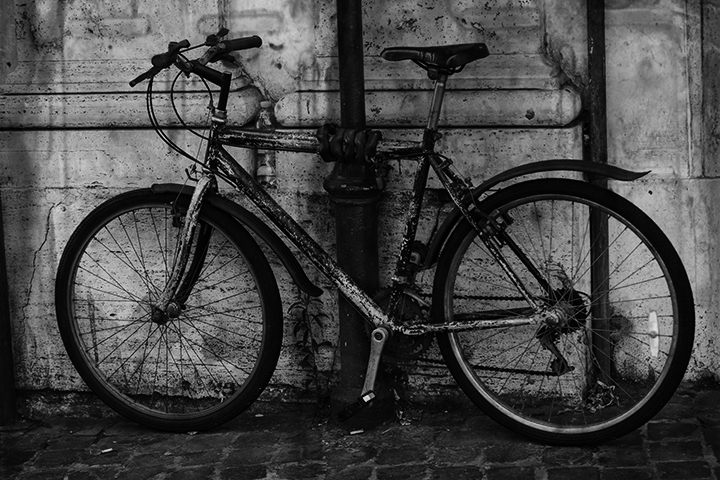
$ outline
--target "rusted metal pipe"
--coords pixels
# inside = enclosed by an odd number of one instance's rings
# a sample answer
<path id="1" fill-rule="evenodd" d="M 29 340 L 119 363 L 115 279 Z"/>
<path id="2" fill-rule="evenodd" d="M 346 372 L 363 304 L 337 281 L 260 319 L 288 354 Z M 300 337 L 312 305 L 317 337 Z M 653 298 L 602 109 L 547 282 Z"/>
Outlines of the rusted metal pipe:
<path id="1" fill-rule="evenodd" d="M 587 0 L 588 56 L 588 80 L 584 101 L 588 116 L 586 124 L 586 158 L 594 162 L 606 164 L 608 159 L 607 132 L 606 87 L 605 0 Z M 610 269 L 608 251 L 608 217 L 601 212 L 593 211 L 590 219 L 592 272 L 591 277 L 593 296 L 592 314 L 593 322 L 593 355 L 599 368 L 599 380 L 608 383 L 607 375 L 612 371 L 612 345 L 609 337 L 611 312 L 609 307 L 608 286 Z M 607 178 L 591 180 L 596 184 L 607 187 Z"/>
<path id="2" fill-rule="evenodd" d="M 9 304 L 7 275 L 2 215 L 0 214 L 0 425 L 7 425 L 13 423 L 16 417 L 16 399 L 11 322 Z M 0 213 L 2 210 L 2 204 L 0 200 Z"/>
<path id="3" fill-rule="evenodd" d="M 12 349 L 12 335 L 11 320 L 9 310 L 9 302 L 2 213 L 2 205 L 0 201 L 0 425 L 6 425 L 12 423 L 16 416 L 16 399 L 14 365 Z M 10 0 L 0 0 L 0 7 L 0 40 L 0 83 L 4 82 L 6 75 L 16 68 L 17 62 L 17 55 L 15 21 L 15 9 L 14 2 Z"/>
<path id="4" fill-rule="evenodd" d="M 341 161 L 336 163 L 333 170 L 323 184 L 333 201 L 336 224 L 337 258 L 339 264 L 361 288 L 371 293 L 379 289 L 377 228 L 378 224 L 378 202 L 383 189 L 378 183 L 373 169 L 368 164 L 352 161 Z M 345 128 L 362 129 L 366 127 L 362 24 L 362 0 L 337 0 L 338 47 L 341 114 L 341 126 Z M 364 318 L 340 295 L 339 300 L 339 335 L 341 362 L 340 385 L 332 392 L 332 408 L 335 414 L 357 399 L 362 390 L 369 356 L 370 339 Z M 353 424 L 364 425 L 376 421 L 384 421 L 387 417 L 382 414 L 383 395 L 378 395 L 372 407 L 351 420 Z"/>

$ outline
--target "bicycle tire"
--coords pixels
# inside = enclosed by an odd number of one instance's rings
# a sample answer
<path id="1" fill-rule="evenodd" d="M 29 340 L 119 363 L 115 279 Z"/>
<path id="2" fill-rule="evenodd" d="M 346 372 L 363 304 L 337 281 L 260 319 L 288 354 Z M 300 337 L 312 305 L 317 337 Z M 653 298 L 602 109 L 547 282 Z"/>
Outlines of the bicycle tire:
<path id="1" fill-rule="evenodd" d="M 579 181 L 560 179 L 542 179 L 523 182 L 498 191 L 482 201 L 477 208 L 494 220 L 502 217 L 505 232 L 533 262 L 547 286 L 544 290 L 517 255 L 510 252 L 510 242 L 501 247 L 512 268 L 531 291 L 533 298 L 545 305 L 563 307 L 567 313 L 562 322 L 476 330 L 438 334 L 438 342 L 443 358 L 457 383 L 468 397 L 494 420 L 512 430 L 545 444 L 574 445 L 603 442 L 626 434 L 648 422 L 667 403 L 681 381 L 691 355 L 694 331 L 694 303 L 689 280 L 678 254 L 660 228 L 636 206 L 611 191 Z M 511 284 L 469 223 L 463 220 L 452 233 L 440 255 L 433 288 L 433 316 L 439 321 L 516 316 L 530 312 L 529 304 Z M 591 212 L 603 212 L 599 218 L 607 219 L 608 284 L 593 283 L 590 262 L 599 265 L 598 256 L 590 254 L 590 242 L 599 237 L 589 227 Z"/>
<path id="2" fill-rule="evenodd" d="M 251 235 L 229 215 L 207 205 L 200 209 L 198 231 L 209 235 L 202 267 L 194 265 L 192 291 L 185 292 L 183 309 L 176 318 L 152 320 L 152 304 L 162 291 L 169 276 L 189 197 L 170 193 L 156 194 L 147 188 L 121 194 L 106 201 L 90 213 L 79 225 L 69 240 L 59 263 L 55 296 L 58 326 L 67 352 L 79 374 L 91 390 L 114 410 L 132 420 L 155 429 L 177 432 L 207 430 L 230 420 L 249 407 L 266 387 L 276 367 L 282 342 L 282 308 L 277 285 L 268 261 Z"/>

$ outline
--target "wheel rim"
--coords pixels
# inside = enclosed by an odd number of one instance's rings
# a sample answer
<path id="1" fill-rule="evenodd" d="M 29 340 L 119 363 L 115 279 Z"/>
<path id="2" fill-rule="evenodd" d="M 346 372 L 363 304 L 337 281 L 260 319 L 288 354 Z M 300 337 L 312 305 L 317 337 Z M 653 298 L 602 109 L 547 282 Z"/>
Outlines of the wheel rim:
<path id="1" fill-rule="evenodd" d="M 212 414 L 242 394 L 253 377 L 264 345 L 263 303 L 252 272 L 234 240 L 222 233 L 224 227 L 215 222 L 205 263 L 192 291 L 178 316 L 163 322 L 152 321 L 152 306 L 168 278 L 179 232 L 178 216 L 170 207 L 148 206 L 131 208 L 107 221 L 92 235 L 75 264 L 68 301 L 73 331 L 82 361 L 95 374 L 84 377 L 93 389 L 105 392 L 104 399 L 112 401 L 115 409 L 126 409 L 163 419 L 189 419 Z"/>
<path id="2" fill-rule="evenodd" d="M 508 229 L 521 246 L 533 245 L 525 252 L 535 260 L 545 258 L 545 264 L 537 263 L 543 275 L 576 291 L 590 294 L 590 307 L 598 292 L 592 292 L 584 263 L 590 252 L 580 247 L 587 235 L 583 233 L 589 214 L 578 211 L 589 207 L 600 208 L 610 215 L 610 255 L 614 260 L 610 270 L 617 280 L 609 286 L 612 318 L 607 319 L 612 330 L 606 333 L 612 340 L 612 367 L 598 375 L 594 362 L 598 355 L 592 347 L 592 314 L 581 328 L 566 328 L 566 333 L 558 333 L 556 343 L 560 352 L 576 370 L 552 377 L 540 372 L 554 372 L 553 363 L 557 358 L 538 342 L 538 326 L 456 333 L 447 336 L 450 349 L 470 390 L 481 397 L 481 402 L 500 412 L 499 420 L 510 418 L 512 422 L 531 429 L 573 435 L 614 428 L 648 407 L 648 401 L 657 394 L 670 372 L 678 335 L 678 303 L 667 268 L 644 236 L 626 220 L 590 201 L 562 195 L 536 195 L 529 199 L 517 199 L 502 209 L 510 213 L 513 223 Z M 470 255 L 457 256 L 448 276 L 453 281 L 446 289 L 446 319 L 476 309 L 479 301 L 471 293 L 478 283 L 496 283 L 490 290 L 498 299 L 491 301 L 484 299 L 486 310 L 521 309 L 517 291 L 502 285 L 478 243 L 471 242 L 472 233 L 463 241 L 460 251 L 468 250 Z M 573 221 L 572 234 L 558 234 L 556 223 L 562 216 Z M 648 324 L 654 315 L 660 333 L 651 341 Z M 561 203 L 573 201 L 577 208 L 563 211 Z M 469 272 L 478 272 L 479 266 L 485 269 L 473 280 Z M 595 378 L 582 380 L 592 372 Z M 638 245 L 631 245 L 633 237 Z"/>

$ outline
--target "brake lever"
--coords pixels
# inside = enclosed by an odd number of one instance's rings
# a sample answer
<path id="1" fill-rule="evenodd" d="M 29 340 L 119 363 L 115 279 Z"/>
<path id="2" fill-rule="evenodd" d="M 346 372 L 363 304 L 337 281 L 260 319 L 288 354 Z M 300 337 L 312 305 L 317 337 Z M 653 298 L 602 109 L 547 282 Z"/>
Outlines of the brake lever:
<path id="1" fill-rule="evenodd" d="M 186 49 L 190 47 L 190 42 L 186 39 L 179 42 L 170 42 L 168 46 L 168 51 L 161 54 L 154 55 L 151 60 L 153 67 L 129 82 L 130 86 L 133 87 L 146 79 L 151 78 L 158 74 L 162 70 L 171 66 L 176 61 L 178 54 L 182 49 Z"/>
<path id="2" fill-rule="evenodd" d="M 217 45 L 222 37 L 226 36 L 230 31 L 224 27 L 219 30 L 217 34 L 211 34 L 206 37 L 205 46 L 212 46 Z"/>
<path id="3" fill-rule="evenodd" d="M 168 54 L 176 54 L 182 49 L 191 47 L 190 46 L 190 42 L 186 39 L 183 40 L 179 42 L 169 42 L 168 47 Z"/>
<path id="4" fill-rule="evenodd" d="M 217 45 L 216 45 L 209 48 L 198 60 L 201 65 L 205 65 L 209 63 L 213 63 L 221 60 L 228 62 L 233 65 L 238 66 L 238 64 L 235 57 L 228 53 L 224 53 L 220 50 L 219 50 Z"/>
<path id="5" fill-rule="evenodd" d="M 154 67 L 162 69 L 169 67 L 174 63 L 178 53 L 184 48 L 188 48 L 190 45 L 189 41 L 186 39 L 180 42 L 169 42 L 168 51 L 164 53 L 153 56 L 151 60 Z"/>

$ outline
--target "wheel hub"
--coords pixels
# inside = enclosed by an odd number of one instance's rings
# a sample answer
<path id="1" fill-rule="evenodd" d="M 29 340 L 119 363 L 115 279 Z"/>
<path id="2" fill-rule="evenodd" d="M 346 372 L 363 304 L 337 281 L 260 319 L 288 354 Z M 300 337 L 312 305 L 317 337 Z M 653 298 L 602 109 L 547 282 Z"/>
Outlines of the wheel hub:
<path id="1" fill-rule="evenodd" d="M 165 325 L 171 320 L 179 317 L 182 311 L 182 307 L 178 303 L 174 302 L 170 302 L 165 310 L 158 306 L 153 306 L 151 318 L 153 323 L 160 325 Z"/>
<path id="2" fill-rule="evenodd" d="M 569 364 L 556 345 L 561 335 L 570 333 L 579 330 L 583 325 L 589 314 L 588 309 L 581 295 L 573 289 L 561 289 L 553 292 L 553 303 L 547 306 L 545 311 L 541 312 L 541 319 L 543 323 L 536 333 L 536 337 L 544 348 L 552 353 L 555 358 L 550 364 L 551 372 L 557 377 L 573 371 L 574 367 Z"/>

